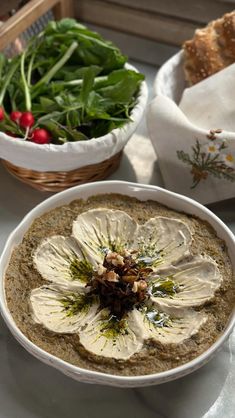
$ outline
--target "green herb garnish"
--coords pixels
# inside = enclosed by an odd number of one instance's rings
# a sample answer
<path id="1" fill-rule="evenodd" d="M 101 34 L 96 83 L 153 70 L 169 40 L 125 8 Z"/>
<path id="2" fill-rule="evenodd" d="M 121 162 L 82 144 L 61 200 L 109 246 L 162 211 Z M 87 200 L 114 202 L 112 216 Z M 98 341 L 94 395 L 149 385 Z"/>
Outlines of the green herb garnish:
<path id="1" fill-rule="evenodd" d="M 79 280 L 83 282 L 84 283 L 88 283 L 89 281 L 92 277 L 94 272 L 92 264 L 87 261 L 86 259 L 80 260 L 76 258 L 74 258 L 70 265 L 70 271 L 72 279 L 73 280 Z"/>
<path id="2" fill-rule="evenodd" d="M 80 312 L 87 312 L 94 301 L 94 297 L 91 296 L 87 294 L 71 294 L 71 295 L 64 297 L 61 301 L 62 304 L 66 313 L 66 316 L 73 316 L 79 313 Z"/>
<path id="3" fill-rule="evenodd" d="M 170 325 L 170 319 L 169 315 L 163 312 L 160 312 L 152 307 L 143 307 L 142 310 L 145 316 L 145 319 L 150 323 L 156 327 L 161 327 L 166 326 L 166 327 Z"/>
<path id="4" fill-rule="evenodd" d="M 107 338 L 113 339 L 117 338 L 120 334 L 125 335 L 129 333 L 128 330 L 127 321 L 124 319 L 119 320 L 118 318 L 112 315 L 107 319 L 102 320 L 102 327 L 101 325 L 100 331 L 102 335 L 103 336 Z"/>
<path id="5" fill-rule="evenodd" d="M 153 296 L 158 297 L 165 297 L 174 296 L 175 293 L 177 293 L 178 287 L 174 281 L 170 278 L 164 278 L 166 279 L 160 278 L 151 283 L 150 287 L 150 291 Z"/>

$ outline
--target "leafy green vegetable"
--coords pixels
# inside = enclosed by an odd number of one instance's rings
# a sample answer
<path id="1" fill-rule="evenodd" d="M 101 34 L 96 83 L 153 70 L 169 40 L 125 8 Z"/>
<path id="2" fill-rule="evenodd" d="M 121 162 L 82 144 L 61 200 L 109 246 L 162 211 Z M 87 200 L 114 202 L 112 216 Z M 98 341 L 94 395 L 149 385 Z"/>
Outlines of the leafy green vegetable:
<path id="1" fill-rule="evenodd" d="M 7 69 L 7 70 L 3 76 L 3 81 L 0 94 L 0 105 L 2 105 L 4 98 L 6 92 L 9 84 L 10 83 L 13 76 L 16 71 L 18 66 L 19 66 L 19 60 L 15 59 L 8 63 L 10 64 Z"/>
<path id="2" fill-rule="evenodd" d="M 130 70 L 120 70 L 112 73 L 108 76 L 107 85 L 104 87 L 99 89 L 99 93 L 104 97 L 111 99 L 112 101 L 124 104 L 128 104 L 131 100 L 136 90 L 136 85 L 138 85 L 140 81 L 142 81 L 144 77 L 140 74 Z"/>
<path id="3" fill-rule="evenodd" d="M 69 81 L 73 80 L 78 79 L 82 80 L 84 76 L 88 69 L 90 69 L 94 75 L 95 76 L 99 74 L 102 70 L 102 67 L 94 65 L 93 65 L 86 67 L 82 67 L 73 69 L 74 67 L 71 68 L 67 67 L 68 68 L 63 67 L 63 75 L 61 72 L 61 74 L 63 77 L 64 81 Z"/>
<path id="4" fill-rule="evenodd" d="M 2 74 L 4 70 L 4 66 L 6 65 L 6 56 L 5 58 L 4 54 L 0 53 L 0 80 L 2 80 Z"/>
<path id="5" fill-rule="evenodd" d="M 84 109 L 86 109 L 86 107 L 88 100 L 89 95 L 92 90 L 94 82 L 94 76 L 93 72 L 91 68 L 87 68 L 89 69 L 84 73 L 83 82 L 81 87 L 80 98 L 83 108 Z"/>
<path id="6" fill-rule="evenodd" d="M 11 60 L 0 54 L 0 104 L 8 114 L 13 110 L 26 111 L 32 111 L 36 122 L 34 127 L 44 127 L 49 130 L 52 136 L 52 142 L 59 144 L 69 141 L 87 140 L 93 137 L 102 136 L 114 129 L 119 127 L 131 120 L 130 115 L 135 104 L 141 82 L 145 78 L 142 74 L 124 68 L 126 58 L 115 45 L 103 39 L 101 35 L 88 29 L 73 19 L 67 18 L 57 22 L 51 21 L 41 33 L 30 40 L 25 51 Z M 0 123 L 0 131 L 9 131 L 24 138 L 25 132 L 8 118 Z"/>

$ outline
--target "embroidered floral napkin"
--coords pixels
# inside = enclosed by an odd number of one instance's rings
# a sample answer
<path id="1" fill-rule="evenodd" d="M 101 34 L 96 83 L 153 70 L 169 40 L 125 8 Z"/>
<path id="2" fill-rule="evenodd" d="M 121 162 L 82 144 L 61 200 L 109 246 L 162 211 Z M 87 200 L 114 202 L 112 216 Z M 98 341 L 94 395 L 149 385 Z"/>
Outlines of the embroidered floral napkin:
<path id="1" fill-rule="evenodd" d="M 166 188 L 186 195 L 206 204 L 230 198 L 235 197 L 235 101 L 234 97 L 235 87 L 235 64 L 193 86 L 184 90 L 179 106 L 171 99 L 163 95 L 158 95 L 150 104 L 147 117 L 150 136 L 157 155 L 164 182 Z"/>

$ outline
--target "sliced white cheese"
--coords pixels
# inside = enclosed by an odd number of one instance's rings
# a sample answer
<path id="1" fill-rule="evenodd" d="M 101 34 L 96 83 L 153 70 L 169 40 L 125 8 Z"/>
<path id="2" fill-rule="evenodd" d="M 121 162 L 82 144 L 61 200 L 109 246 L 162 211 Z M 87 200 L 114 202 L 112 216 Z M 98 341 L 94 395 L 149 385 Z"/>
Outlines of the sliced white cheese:
<path id="1" fill-rule="evenodd" d="M 109 251 L 119 252 L 126 248 L 128 249 L 133 239 L 133 236 L 137 227 L 136 223 L 129 215 L 124 212 L 119 210 L 103 209 L 101 208 L 87 211 L 78 216 L 76 220 L 73 224 L 73 236 L 75 237 L 84 253 L 91 258 L 98 264 L 103 262 L 105 254 Z"/>
<path id="2" fill-rule="evenodd" d="M 153 295 L 152 300 L 159 303 L 163 310 L 165 306 L 186 307 L 192 307 L 201 305 L 213 298 L 215 292 L 219 287 L 222 281 L 222 277 L 216 264 L 211 258 L 198 257 L 194 257 L 190 262 L 178 265 L 177 267 L 171 267 L 158 271 L 158 274 L 164 285 L 164 279 L 170 278 L 176 284 L 176 293 L 169 295 L 165 294 L 164 297 Z"/>
<path id="3" fill-rule="evenodd" d="M 177 261 L 188 253 L 192 238 L 191 233 L 187 225 L 183 222 L 179 220 L 165 217 L 157 217 L 151 219 L 137 229 L 133 245 L 133 248 L 137 250 L 141 261 L 143 261 L 155 270 L 160 267 L 167 266 Z"/>
<path id="4" fill-rule="evenodd" d="M 35 322 L 56 333 L 76 333 L 85 325 L 92 320 L 96 313 L 99 305 L 95 300 L 91 304 L 91 300 L 87 299 L 85 291 L 82 288 L 80 293 L 69 292 L 65 289 L 59 288 L 55 285 L 49 285 L 34 289 L 31 293 L 30 298 L 32 313 L 32 317 Z"/>
<path id="5" fill-rule="evenodd" d="M 206 322 L 207 318 L 206 314 L 189 309 L 165 308 L 167 309 L 161 310 L 155 303 L 149 311 L 145 310 L 141 313 L 142 319 L 142 326 L 144 330 L 146 339 L 152 339 L 163 344 L 179 344 L 198 332 L 201 326 Z"/>
<path id="6" fill-rule="evenodd" d="M 97 314 L 97 315 L 84 329 L 79 332 L 80 340 L 81 344 L 90 352 L 93 354 L 110 358 L 126 360 L 136 353 L 140 351 L 143 345 L 144 337 L 144 329 L 140 327 L 135 310 L 129 312 L 124 321 L 122 320 L 123 325 L 119 330 L 117 324 L 110 315 L 108 309 L 104 309 Z"/>
<path id="7" fill-rule="evenodd" d="M 79 276 L 73 274 L 73 263 L 89 263 L 91 271 L 93 267 L 92 267 L 91 263 L 85 260 L 81 252 L 75 239 L 71 237 L 53 236 L 42 242 L 36 250 L 33 256 L 34 265 L 44 279 L 64 286 L 73 282 L 73 286 L 84 286 L 88 280 L 86 280 L 86 275 L 87 269 L 85 269 L 85 273 Z M 81 280 L 78 278 L 81 277 Z"/>

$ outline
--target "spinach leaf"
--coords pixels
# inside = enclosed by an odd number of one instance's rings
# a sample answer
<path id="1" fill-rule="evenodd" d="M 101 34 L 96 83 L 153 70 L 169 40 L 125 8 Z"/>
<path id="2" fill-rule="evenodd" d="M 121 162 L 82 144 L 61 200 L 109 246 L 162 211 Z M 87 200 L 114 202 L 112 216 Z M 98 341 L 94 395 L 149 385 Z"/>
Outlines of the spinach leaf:
<path id="1" fill-rule="evenodd" d="M 84 74 L 83 81 L 80 94 L 80 99 L 82 103 L 83 107 L 83 111 L 85 109 L 87 104 L 89 95 L 93 87 L 94 81 L 94 74 L 92 68 L 88 68 L 86 72 Z"/>
<path id="2" fill-rule="evenodd" d="M 139 73 L 129 70 L 121 70 L 113 72 L 109 75 L 106 83 L 104 83 L 104 87 L 98 88 L 97 90 L 99 94 L 114 101 L 114 102 L 119 103 L 125 104 L 129 103 L 134 95 L 137 91 L 141 81 L 143 80 L 143 76 Z"/>

